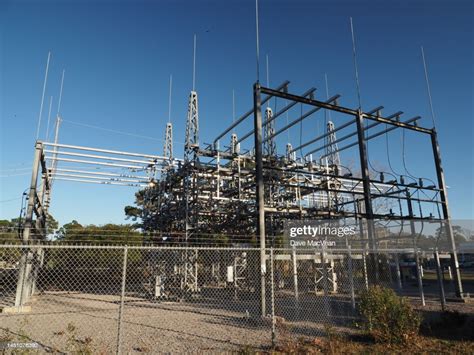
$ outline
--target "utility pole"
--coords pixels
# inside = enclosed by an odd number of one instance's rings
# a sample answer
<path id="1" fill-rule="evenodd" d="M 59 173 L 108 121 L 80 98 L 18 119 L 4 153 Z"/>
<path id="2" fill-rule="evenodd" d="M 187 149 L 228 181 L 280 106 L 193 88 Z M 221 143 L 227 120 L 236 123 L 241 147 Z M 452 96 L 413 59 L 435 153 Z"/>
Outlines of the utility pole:
<path id="1" fill-rule="evenodd" d="M 454 272 L 454 280 L 456 297 L 463 298 L 463 290 L 457 254 L 457 250 L 451 223 L 451 218 L 449 210 L 447 193 L 446 188 L 444 173 L 442 165 L 439 145 L 436 130 L 433 128 L 431 135 L 431 141 L 437 175 L 438 185 L 440 192 L 441 205 L 444 219 L 446 236 L 451 248 L 451 266 Z"/>
<path id="2" fill-rule="evenodd" d="M 261 280 L 260 284 L 261 292 L 261 315 L 266 316 L 265 289 L 266 261 L 265 244 L 265 224 L 264 187 L 263 170 L 262 147 L 262 124 L 261 101 L 261 96 L 260 85 L 258 82 L 254 84 L 254 126 L 256 173 L 255 179 L 256 185 L 256 192 L 257 196 L 256 200 L 257 216 L 258 221 L 257 226 L 257 235 L 259 236 L 260 248 Z"/>
<path id="3" fill-rule="evenodd" d="M 367 147 L 364 132 L 364 118 L 361 109 L 359 109 L 356 116 L 356 120 L 360 161 L 361 172 L 364 192 L 364 203 L 365 213 L 367 220 L 367 228 L 369 244 L 369 250 L 373 264 L 375 268 L 375 275 L 377 281 L 379 277 L 378 268 L 378 258 L 375 253 L 376 249 L 375 235 L 372 204 L 371 185 L 368 166 Z"/>

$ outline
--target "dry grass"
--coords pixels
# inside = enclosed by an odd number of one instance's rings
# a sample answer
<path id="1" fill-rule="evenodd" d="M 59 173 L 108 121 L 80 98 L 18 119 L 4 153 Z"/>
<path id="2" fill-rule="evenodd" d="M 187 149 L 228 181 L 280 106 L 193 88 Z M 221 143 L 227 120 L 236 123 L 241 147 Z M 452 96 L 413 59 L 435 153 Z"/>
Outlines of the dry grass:
<path id="1" fill-rule="evenodd" d="M 330 327 L 326 327 L 327 336 L 311 339 L 296 339 L 280 333 L 278 346 L 267 351 L 251 351 L 247 348 L 241 353 L 252 354 L 258 353 L 275 354 L 399 354 L 474 354 L 474 318 L 472 314 L 455 311 L 446 311 L 429 320 L 424 320 L 420 334 L 412 337 L 409 342 L 402 344 L 392 344 L 385 342 L 378 342 L 371 336 L 366 333 L 361 332 L 354 334 L 344 334 L 336 331 Z"/>
<path id="2" fill-rule="evenodd" d="M 367 340 L 356 340 L 343 337 L 333 336 L 326 338 L 317 338 L 312 341 L 299 342 L 294 344 L 290 347 L 278 347 L 268 353 L 272 354 L 287 353 L 296 354 L 312 354 L 316 353 L 329 354 L 405 354 L 409 353 L 414 354 L 470 354 L 474 353 L 474 342 L 464 341 L 455 341 L 443 340 L 421 336 L 417 336 L 409 343 L 405 345 L 377 343 Z"/>

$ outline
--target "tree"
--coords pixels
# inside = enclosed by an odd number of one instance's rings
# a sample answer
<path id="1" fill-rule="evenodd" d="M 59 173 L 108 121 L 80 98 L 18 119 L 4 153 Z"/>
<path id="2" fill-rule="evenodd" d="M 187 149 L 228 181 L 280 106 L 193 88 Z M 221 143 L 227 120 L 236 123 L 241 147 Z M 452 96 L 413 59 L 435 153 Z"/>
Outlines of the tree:
<path id="1" fill-rule="evenodd" d="M 437 246 L 440 250 L 445 251 L 451 251 L 451 244 L 447 233 L 445 227 L 447 226 L 443 224 L 443 226 L 437 228 L 436 232 Z M 453 225 L 452 228 L 454 241 L 456 246 L 467 241 L 466 237 L 465 232 L 462 227 L 457 225 Z"/>
<path id="2" fill-rule="evenodd" d="M 59 223 L 49 212 L 47 215 L 47 229 L 49 233 L 54 233 L 57 229 L 59 225 Z"/>
<path id="3" fill-rule="evenodd" d="M 18 223 L 18 219 L 11 219 L 10 221 L 6 220 L 0 220 L 0 242 L 5 243 L 16 242 L 19 240 L 18 233 L 19 227 Z"/>
<path id="4" fill-rule="evenodd" d="M 89 244 L 102 244 L 111 242 L 114 244 L 141 244 L 143 240 L 141 233 L 137 231 L 135 225 L 123 224 L 106 224 L 102 226 L 92 225 L 81 225 L 78 221 L 74 220 L 62 226 L 55 234 L 54 240 L 66 242 L 86 242 Z"/>

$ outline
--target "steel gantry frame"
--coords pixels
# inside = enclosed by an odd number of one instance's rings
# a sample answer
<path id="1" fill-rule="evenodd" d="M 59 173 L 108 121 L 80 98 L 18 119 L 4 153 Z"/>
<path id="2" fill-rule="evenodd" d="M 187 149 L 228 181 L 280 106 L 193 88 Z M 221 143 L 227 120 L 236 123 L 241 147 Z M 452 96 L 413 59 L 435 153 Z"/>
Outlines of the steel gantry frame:
<path id="1" fill-rule="evenodd" d="M 169 169 L 178 165 L 179 161 L 171 156 L 161 156 L 120 151 L 57 143 L 57 138 L 54 143 L 39 141 L 35 142 L 35 153 L 25 218 L 20 234 L 23 244 L 30 244 L 46 240 L 49 233 L 47 221 L 51 199 L 52 185 L 55 180 L 106 185 L 125 186 L 148 189 L 160 175 L 161 171 Z M 15 306 L 20 310 L 34 293 L 38 270 L 42 266 L 43 250 L 40 245 L 24 252 L 20 260 Z M 113 169 L 121 171 L 117 172 L 103 169 Z"/>
<path id="2" fill-rule="evenodd" d="M 257 172 L 263 168 L 264 160 L 260 150 L 256 146 L 261 144 L 262 137 L 261 132 L 261 94 L 268 94 L 267 98 L 276 97 L 311 106 L 345 114 L 355 118 L 357 141 L 354 145 L 358 145 L 363 188 L 364 213 L 359 216 L 367 220 L 369 242 L 371 249 L 375 251 L 375 242 L 374 221 L 378 216 L 374 214 L 372 202 L 373 198 L 380 196 L 372 194 L 372 186 L 378 182 L 373 180 L 369 174 L 369 166 L 367 152 L 367 141 L 383 133 L 365 137 L 364 119 L 374 121 L 373 127 L 382 123 L 391 126 L 385 132 L 398 128 L 405 129 L 429 135 L 431 141 L 435 167 L 437 176 L 437 188 L 440 199 L 434 203 L 441 205 L 442 211 L 442 218 L 445 224 L 446 233 L 451 249 L 451 261 L 453 266 L 456 292 L 457 296 L 461 296 L 463 292 L 454 238 L 449 210 L 444 174 L 441 161 L 440 149 L 435 128 L 431 129 L 420 127 L 416 124 L 418 117 L 405 122 L 398 121 L 401 112 L 393 115 L 397 120 L 380 116 L 380 108 L 364 113 L 360 109 L 354 110 L 336 104 L 320 101 L 302 96 L 293 95 L 286 92 L 263 87 L 257 82 L 254 86 L 254 99 L 255 145 L 257 173 L 256 174 L 259 238 L 265 240 L 265 207 L 263 202 L 265 198 L 263 189 L 259 187 L 264 185 L 263 174 Z M 435 189 L 435 187 L 423 187 L 421 181 L 419 185 L 404 186 L 395 182 L 397 188 L 414 188 L 418 190 Z M 410 211 L 412 199 L 410 193 L 406 192 Z M 327 135 L 331 137 L 334 133 L 334 129 L 330 126 Z M 338 141 L 333 139 L 324 148 L 334 144 Z M 339 152 L 343 149 L 337 149 L 329 154 L 334 154 Z M 393 214 L 388 214 L 383 218 L 393 218 Z M 414 217 L 411 212 L 409 218 L 413 221 Z"/>
<path id="3" fill-rule="evenodd" d="M 377 237 L 378 221 L 397 221 L 408 219 L 415 221 L 435 220 L 443 221 L 450 246 L 455 274 L 457 295 L 461 295 L 462 291 L 450 219 L 436 130 L 418 126 L 419 116 L 401 122 L 402 111 L 385 117 L 381 115 L 382 106 L 367 112 L 347 108 L 338 104 L 341 95 L 335 95 L 325 101 L 314 100 L 315 88 L 311 88 L 300 96 L 288 92 L 289 82 L 286 81 L 275 89 L 263 87 L 257 82 L 254 86 L 254 107 L 239 118 L 214 139 L 212 144 L 189 144 L 185 151 L 185 163 L 169 174 L 155 188 L 161 202 L 154 206 L 159 231 L 181 235 L 186 234 L 186 245 L 201 245 L 211 242 L 209 235 L 217 241 L 221 235 L 230 236 L 230 242 L 259 244 L 260 248 L 261 289 L 264 293 L 266 262 L 265 250 L 267 239 L 273 243 L 275 237 L 282 234 L 283 219 L 334 219 L 355 218 L 363 221 L 360 228 L 363 236 L 359 242 L 371 252 L 376 251 L 379 243 L 387 244 L 387 239 Z M 427 185 L 422 181 L 406 182 L 403 175 L 387 181 L 382 173 L 378 179 L 371 176 L 369 170 L 367 142 L 396 129 L 405 129 L 430 136 L 433 145 L 434 163 L 438 176 L 438 183 Z M 343 114 L 348 120 L 339 126 L 328 124 L 327 132 L 294 148 L 287 142 L 285 155 L 278 155 L 276 137 L 320 110 L 327 110 Z M 383 211 L 374 210 L 374 203 L 385 200 L 441 206 L 443 214 L 438 216 L 405 214 L 402 209 L 398 214 L 387 208 Z M 355 147 L 360 165 L 360 174 L 356 174 L 340 164 L 339 152 Z M 276 119 L 297 104 L 309 106 L 309 110 L 280 128 L 275 128 Z M 251 118 L 253 112 L 253 129 L 239 138 L 234 130 L 242 123 Z M 285 107 L 276 112 L 263 105 L 276 98 L 287 101 Z M 302 158 L 296 158 L 295 152 L 323 140 L 323 145 L 309 152 Z M 241 144 L 253 134 L 255 143 L 246 150 L 241 149 Z M 187 127 L 197 127 L 192 135 L 198 136 L 197 125 L 193 124 L 193 116 L 188 114 Z M 343 129 L 353 129 L 350 133 L 337 139 L 336 133 Z M 322 150 L 319 161 L 313 160 L 312 155 Z M 230 137 L 228 146 L 222 145 L 222 138 Z M 265 298 L 262 293 L 262 314 L 265 313 Z M 340 144 L 351 138 L 357 141 L 344 145 Z M 386 125 L 384 129 L 371 133 L 382 124 Z M 187 131 L 186 143 L 194 138 Z M 187 112 L 192 112 L 192 99 Z M 393 242 L 399 243 L 401 238 L 393 238 Z M 413 238 L 404 238 L 411 243 Z"/>
<path id="4" fill-rule="evenodd" d="M 219 240 L 225 240 L 229 243 L 260 245 L 260 283 L 262 315 L 266 313 L 265 298 L 265 284 L 267 256 L 265 252 L 267 241 L 274 245 L 276 238 L 282 235 L 284 220 L 319 219 L 343 220 L 351 217 L 358 220 L 361 235 L 358 241 L 349 241 L 348 247 L 362 247 L 374 256 L 379 245 L 389 246 L 390 238 L 377 236 L 378 221 L 440 221 L 444 227 L 449 245 L 457 296 L 463 296 L 455 245 L 450 218 L 445 182 L 436 130 L 418 126 L 419 116 L 404 121 L 400 119 L 402 112 L 383 117 L 381 113 L 383 106 L 367 112 L 339 105 L 340 94 L 323 101 L 314 99 L 315 88 L 311 88 L 301 95 L 289 93 L 289 80 L 274 88 L 262 87 L 257 81 L 253 88 L 253 108 L 236 120 L 209 144 L 199 143 L 198 94 L 192 90 L 189 99 L 183 160 L 173 157 L 171 122 L 166 126 L 164 156 L 141 154 L 47 142 L 37 142 L 27 214 L 23 236 L 25 243 L 34 234 L 39 240 L 47 235 L 34 232 L 34 225 L 41 231 L 46 231 L 47 210 L 50 204 L 52 180 L 61 180 L 99 184 L 138 187 L 154 198 L 142 207 L 156 228 L 155 232 L 188 246 L 214 244 Z M 430 137 L 437 180 L 428 186 L 422 180 L 407 183 L 402 175 L 386 181 L 384 173 L 377 178 L 370 175 L 367 142 L 396 129 L 408 130 Z M 326 132 L 294 147 L 287 141 L 285 154 L 279 155 L 277 137 L 321 110 L 327 110 L 345 117 L 347 121 L 337 126 L 328 122 Z M 198 291 L 194 269 L 196 254 L 182 255 L 184 292 Z M 355 148 L 361 172 L 352 171 L 341 164 L 340 152 Z M 295 119 L 286 121 L 282 128 L 276 128 L 277 119 L 297 105 L 301 105 L 301 112 Z M 253 116 L 253 129 L 239 138 L 234 129 Z M 394 201 L 406 206 L 397 213 L 391 208 L 374 208 L 380 201 Z M 435 205 L 441 211 L 438 217 L 421 212 L 421 204 Z M 287 102 L 283 109 L 273 111 L 264 105 L 272 99 Z M 246 150 L 240 145 L 253 134 L 254 142 Z M 420 214 L 415 217 L 412 204 L 420 204 Z M 41 168 L 42 186 L 38 195 L 37 180 Z M 297 158 L 295 154 L 303 148 L 309 148 L 305 155 Z M 351 132 L 338 138 L 335 134 L 345 129 Z M 26 267 L 32 255 L 25 255 L 23 262 Z M 404 237 L 391 240 L 397 247 Z M 414 236 L 405 238 L 413 248 Z M 222 138 L 229 137 L 229 145 L 222 144 Z M 373 132 L 383 124 L 386 128 Z M 122 171 L 103 171 L 108 168 Z M 319 159 L 312 159 L 320 151 Z M 23 273 L 32 273 L 25 267 Z M 156 243 L 166 243 L 163 238 Z M 344 143 L 352 138 L 355 142 Z M 322 141 L 322 146 L 313 146 Z M 303 107 L 310 108 L 303 113 Z M 35 223 L 33 213 L 37 215 Z"/>

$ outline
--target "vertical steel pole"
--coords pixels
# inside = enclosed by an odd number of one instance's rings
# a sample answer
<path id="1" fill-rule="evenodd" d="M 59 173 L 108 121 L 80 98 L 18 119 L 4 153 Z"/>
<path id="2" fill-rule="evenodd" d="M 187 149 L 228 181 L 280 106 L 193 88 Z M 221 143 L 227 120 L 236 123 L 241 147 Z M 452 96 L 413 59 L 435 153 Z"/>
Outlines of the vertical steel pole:
<path id="1" fill-rule="evenodd" d="M 393 283 L 392 271 L 390 261 L 390 255 L 389 253 L 387 259 L 388 273 L 390 285 L 394 284 Z"/>
<path id="2" fill-rule="evenodd" d="M 195 249 L 194 258 L 195 256 L 194 265 L 194 273 L 195 277 L 194 284 L 194 291 L 197 292 L 198 292 L 198 249 Z"/>
<path id="3" fill-rule="evenodd" d="M 366 290 L 368 290 L 369 286 L 368 280 L 367 263 L 366 256 L 367 254 L 366 249 L 367 243 L 363 242 L 363 248 L 362 257 L 364 282 Z M 359 226 L 360 236 L 362 240 L 364 239 L 364 227 L 362 218 L 359 218 Z M 357 207 L 360 214 L 360 205 L 361 204 L 357 203 Z"/>
<path id="4" fill-rule="evenodd" d="M 271 279 L 271 311 L 272 333 L 272 337 L 271 335 L 272 343 L 272 347 L 276 346 L 275 345 L 276 335 L 276 327 L 275 308 L 275 304 L 274 283 L 274 255 L 273 246 L 270 250 L 270 257 Z"/>
<path id="5" fill-rule="evenodd" d="M 449 242 L 451 247 L 451 263 L 454 274 L 455 292 L 457 297 L 463 297 L 463 291 L 456 246 L 452 229 L 450 213 L 449 208 L 444 173 L 442 166 L 439 143 L 438 142 L 436 130 L 433 128 L 431 135 L 431 139 L 434 158 L 440 195 L 441 203 L 447 236 Z"/>
<path id="6" fill-rule="evenodd" d="M 35 205 L 37 198 L 37 182 L 39 173 L 39 169 L 43 152 L 43 144 L 40 142 L 36 142 L 35 147 L 35 153 L 33 166 L 31 179 L 29 193 L 29 197 L 24 227 L 23 236 L 23 242 L 26 243 L 30 238 L 33 221 L 33 213 Z"/>
<path id="7" fill-rule="evenodd" d="M 293 275 L 293 279 L 294 293 L 296 301 L 298 301 L 299 297 L 298 286 L 298 282 L 297 263 L 296 251 L 295 247 L 293 247 L 292 252 L 292 261 Z"/>
<path id="8" fill-rule="evenodd" d="M 26 249 L 22 250 L 22 255 L 20 261 L 18 276 L 18 280 L 17 285 L 15 301 L 15 307 L 19 307 L 23 306 L 24 300 L 25 286 L 27 263 L 28 262 L 29 250 L 27 247 Z"/>
<path id="9" fill-rule="evenodd" d="M 121 291 L 119 311 L 118 327 L 117 340 L 117 355 L 121 354 L 122 332 L 123 311 L 124 305 L 125 290 L 126 282 L 127 266 L 128 250 L 128 246 L 124 247 L 123 261 L 122 280 Z"/>
<path id="10" fill-rule="evenodd" d="M 416 266 L 417 274 L 417 278 L 420 296 L 420 299 L 422 303 L 422 306 L 426 306 L 424 292 L 423 287 L 422 274 L 420 260 L 419 254 L 418 250 L 414 249 Z"/>
<path id="11" fill-rule="evenodd" d="M 323 277 L 323 292 L 325 314 L 328 318 L 330 314 L 329 306 L 329 302 L 328 277 L 328 271 L 326 265 L 326 254 L 324 251 L 320 253 L 321 262 Z"/>
<path id="12" fill-rule="evenodd" d="M 348 254 L 347 252 L 348 260 L 348 265 L 349 281 L 350 285 L 351 301 L 352 309 L 355 310 L 356 308 L 355 300 L 354 283 L 353 266 L 352 259 L 351 246 L 349 245 L 347 246 L 348 250 Z"/>
<path id="13" fill-rule="evenodd" d="M 440 260 L 438 250 L 435 250 L 434 255 L 435 262 L 436 266 L 437 278 L 439 289 L 441 304 L 442 309 L 444 312 L 446 305 L 445 294 L 444 290 L 443 277 L 441 270 Z"/>
<path id="14" fill-rule="evenodd" d="M 266 257 L 265 252 L 265 227 L 264 194 L 263 164 L 262 155 L 262 124 L 261 101 L 261 92 L 260 85 L 258 82 L 254 84 L 254 126 L 255 148 L 256 173 L 255 177 L 256 187 L 256 205 L 258 213 L 257 218 L 257 233 L 259 237 L 260 247 L 260 266 L 261 280 L 260 284 L 261 292 L 261 315 L 264 316 L 266 312 L 265 293 Z"/>
<path id="15" fill-rule="evenodd" d="M 43 146 L 41 142 L 36 142 L 35 147 L 35 153 L 32 171 L 27 209 L 25 218 L 24 229 L 22 235 L 23 244 L 27 244 L 30 238 L 33 225 L 33 216 L 37 192 L 37 183 Z M 30 278 L 29 274 L 30 268 L 28 264 L 31 257 L 31 251 L 27 248 L 21 257 L 20 262 L 17 287 L 15 301 L 15 306 L 18 307 L 23 306 L 25 302 L 27 302 L 29 296 L 28 293 L 30 288 L 28 284 Z"/>
<path id="16" fill-rule="evenodd" d="M 423 288 L 422 278 L 420 268 L 420 264 L 418 252 L 416 244 L 415 236 L 416 232 L 414 223 L 413 218 L 414 217 L 411 196 L 408 190 L 406 190 L 406 196 L 407 200 L 408 210 L 410 221 L 410 230 L 413 240 L 414 253 L 416 270 L 416 274 L 421 302 L 424 307 L 426 305 L 425 300 Z"/>
<path id="17" fill-rule="evenodd" d="M 398 252 L 396 253 L 395 254 L 395 265 L 396 269 L 394 270 L 396 271 L 397 285 L 400 292 L 402 289 L 402 285 L 401 274 L 399 258 Z"/>
<path id="18" fill-rule="evenodd" d="M 48 210 L 49 210 L 51 198 L 52 196 L 52 186 L 54 178 L 51 176 L 54 176 L 58 162 L 57 159 L 58 153 L 58 147 L 54 145 L 54 149 L 53 158 L 51 164 L 51 169 L 49 169 L 50 174 L 51 178 L 49 181 L 49 188 L 47 192 L 45 205 L 47 209 Z M 61 119 L 59 115 L 60 102 L 59 101 L 58 108 L 58 114 L 56 119 L 55 128 L 55 132 L 54 143 L 58 145 L 59 131 L 60 126 L 61 122 Z M 61 92 L 60 99 L 61 101 L 62 89 L 62 82 L 61 84 Z M 64 78 L 64 70 L 63 72 L 63 80 Z M 49 175 L 48 178 L 49 180 Z"/>
<path id="19" fill-rule="evenodd" d="M 358 139 L 358 143 L 360 159 L 360 163 L 364 193 L 364 198 L 365 214 L 367 218 L 367 227 L 368 235 L 371 260 L 372 260 L 375 271 L 375 277 L 377 282 L 379 278 L 378 261 L 378 257 L 376 253 L 375 233 L 373 221 L 373 214 L 370 179 L 368 164 L 367 147 L 364 132 L 364 119 L 361 111 L 359 108 L 356 118 L 356 122 Z"/>

